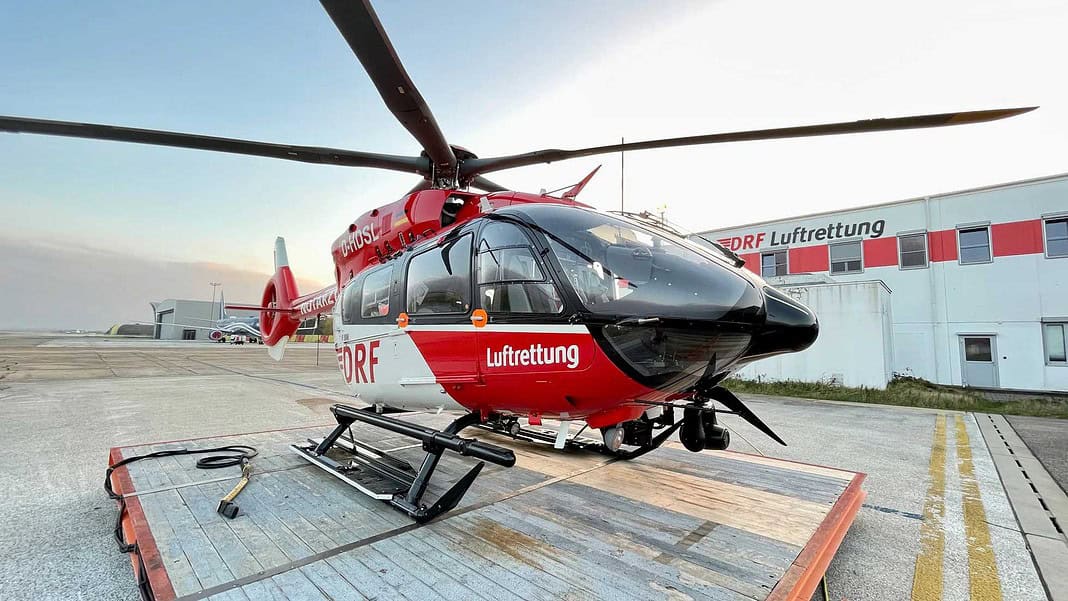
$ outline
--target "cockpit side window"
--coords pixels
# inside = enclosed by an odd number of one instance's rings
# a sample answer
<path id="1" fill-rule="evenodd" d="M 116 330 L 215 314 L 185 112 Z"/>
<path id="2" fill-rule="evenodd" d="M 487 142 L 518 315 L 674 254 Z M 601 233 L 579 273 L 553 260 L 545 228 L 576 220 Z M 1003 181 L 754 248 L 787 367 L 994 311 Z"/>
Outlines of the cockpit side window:
<path id="1" fill-rule="evenodd" d="M 349 325 L 357 323 L 360 315 L 359 306 L 362 289 L 363 278 L 355 278 L 350 280 L 343 292 L 342 301 L 342 323 Z"/>
<path id="2" fill-rule="evenodd" d="M 388 316 L 390 312 L 390 291 L 393 274 L 393 266 L 390 265 L 370 273 L 365 277 L 362 288 L 360 307 L 360 316 L 364 319 L 383 317 Z"/>
<path id="3" fill-rule="evenodd" d="M 388 316 L 390 311 L 390 294 L 393 272 L 393 265 L 380 267 L 361 275 L 351 281 L 344 291 L 342 302 L 342 323 L 349 325 L 359 324 L 361 320 Z"/>
<path id="4" fill-rule="evenodd" d="M 554 284 L 546 276 L 534 253 L 529 240 L 519 227 L 511 223 L 495 221 L 484 226 L 479 243 L 477 256 L 479 295 L 482 307 L 491 313 L 516 313 L 557 314 L 563 311 L 563 302 Z"/>
<path id="5" fill-rule="evenodd" d="M 414 256 L 408 264 L 407 277 L 406 311 L 410 314 L 465 314 L 470 310 L 471 300 L 471 269 L 472 235 L 466 234 Z"/>

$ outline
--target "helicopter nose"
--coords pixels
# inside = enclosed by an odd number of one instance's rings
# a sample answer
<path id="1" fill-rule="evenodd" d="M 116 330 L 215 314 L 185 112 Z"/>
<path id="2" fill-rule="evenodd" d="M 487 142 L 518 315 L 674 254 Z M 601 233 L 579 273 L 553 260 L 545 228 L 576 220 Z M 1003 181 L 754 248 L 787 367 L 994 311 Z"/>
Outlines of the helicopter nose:
<path id="1" fill-rule="evenodd" d="M 756 334 L 748 356 L 764 356 L 804 350 L 813 344 L 817 338 L 819 330 L 818 320 L 813 312 L 801 303 L 771 286 L 764 288 L 766 319 L 764 327 Z"/>

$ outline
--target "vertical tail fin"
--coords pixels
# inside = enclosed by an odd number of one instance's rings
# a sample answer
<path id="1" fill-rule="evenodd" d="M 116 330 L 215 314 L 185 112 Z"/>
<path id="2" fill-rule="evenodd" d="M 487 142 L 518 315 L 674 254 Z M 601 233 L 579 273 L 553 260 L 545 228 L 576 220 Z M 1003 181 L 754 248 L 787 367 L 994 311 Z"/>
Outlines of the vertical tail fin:
<path id="1" fill-rule="evenodd" d="M 295 332 L 299 325 L 299 316 L 293 312 L 294 302 L 299 296 L 295 279 L 290 269 L 284 238 L 277 237 L 274 254 L 275 264 L 275 273 L 265 287 L 261 305 L 260 328 L 263 335 L 263 340 L 271 357 L 276 360 L 281 360 L 289 337 Z"/>

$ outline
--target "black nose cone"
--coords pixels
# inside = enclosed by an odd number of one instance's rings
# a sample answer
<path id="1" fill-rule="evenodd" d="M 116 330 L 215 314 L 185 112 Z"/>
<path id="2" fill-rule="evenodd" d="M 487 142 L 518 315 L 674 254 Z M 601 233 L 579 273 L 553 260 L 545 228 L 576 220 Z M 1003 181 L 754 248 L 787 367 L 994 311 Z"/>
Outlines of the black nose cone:
<path id="1" fill-rule="evenodd" d="M 819 329 L 817 318 L 813 312 L 802 304 L 770 286 L 764 288 L 766 319 L 764 326 L 759 330 L 747 355 L 751 357 L 759 357 L 804 350 L 813 344 L 817 338 Z"/>

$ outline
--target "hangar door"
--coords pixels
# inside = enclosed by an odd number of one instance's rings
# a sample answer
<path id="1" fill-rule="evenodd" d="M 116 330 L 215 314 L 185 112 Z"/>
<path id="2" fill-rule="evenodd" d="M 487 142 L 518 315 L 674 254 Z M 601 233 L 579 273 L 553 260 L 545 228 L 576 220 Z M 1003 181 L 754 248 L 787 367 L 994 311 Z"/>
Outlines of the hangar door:
<path id="1" fill-rule="evenodd" d="M 169 339 L 173 337 L 174 323 L 174 309 L 162 312 L 156 314 L 155 325 L 155 339 Z"/>

